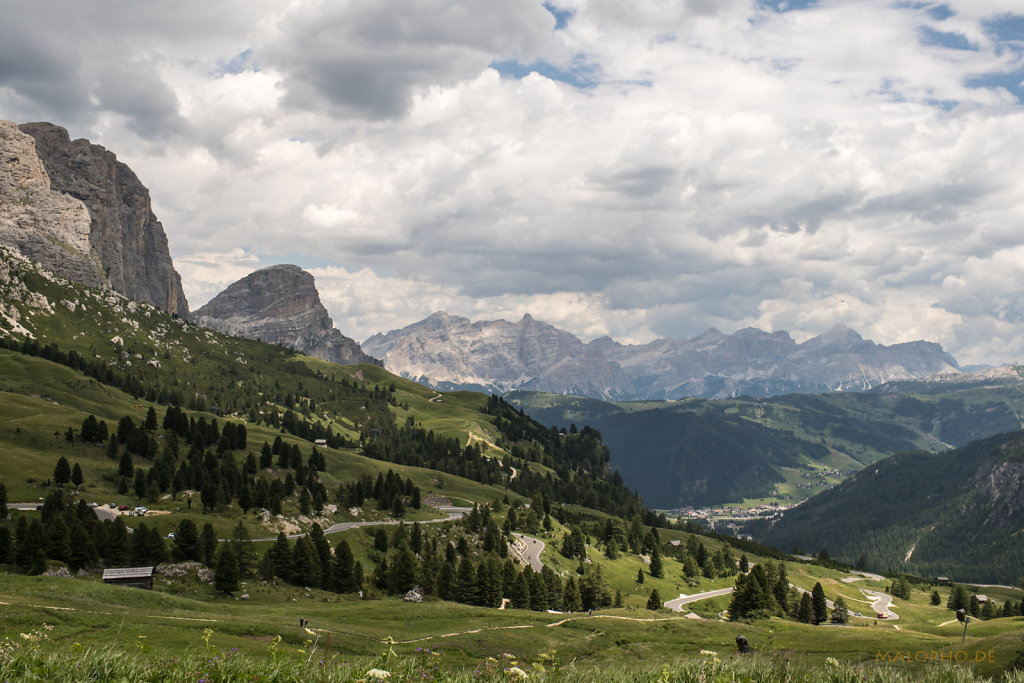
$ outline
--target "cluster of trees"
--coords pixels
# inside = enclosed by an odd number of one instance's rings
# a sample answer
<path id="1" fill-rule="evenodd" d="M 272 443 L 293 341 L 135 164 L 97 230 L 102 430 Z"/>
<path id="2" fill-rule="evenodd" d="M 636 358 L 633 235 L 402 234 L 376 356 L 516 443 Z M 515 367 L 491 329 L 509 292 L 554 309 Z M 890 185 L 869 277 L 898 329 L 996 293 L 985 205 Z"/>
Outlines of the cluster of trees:
<path id="1" fill-rule="evenodd" d="M 368 499 L 375 499 L 378 509 L 390 511 L 396 518 L 404 515 L 407 506 L 417 509 L 421 509 L 421 492 L 408 477 L 403 481 L 397 473 L 389 469 L 386 475 L 379 473 L 375 481 L 369 474 L 364 474 L 358 479 L 347 484 L 340 484 L 336 492 L 336 499 L 339 505 L 348 508 L 363 507 Z"/>
<path id="2" fill-rule="evenodd" d="M 45 571 L 48 561 L 63 562 L 72 571 L 92 568 L 100 565 L 119 566 L 156 564 L 167 560 L 168 552 L 164 540 L 156 530 L 143 524 L 130 535 L 120 518 L 100 522 L 92 508 L 82 501 L 73 504 L 64 489 L 57 489 L 44 499 L 39 516 L 17 515 L 13 536 L 7 527 L 0 527 L 0 564 L 6 564 L 28 574 L 38 574 Z"/>
<path id="3" fill-rule="evenodd" d="M 370 571 L 355 559 L 348 541 L 342 539 L 332 550 L 319 527 L 315 526 L 309 535 L 290 541 L 282 533 L 258 564 L 257 573 L 265 580 L 280 579 L 296 585 L 313 586 L 342 593 L 370 590 L 393 595 L 403 595 L 414 589 L 422 594 L 472 605 L 498 607 L 506 600 L 510 606 L 524 609 L 577 611 L 623 604 L 621 593 L 609 590 L 600 565 L 564 580 L 548 566 L 538 573 L 528 566 L 520 568 L 508 557 L 509 533 L 500 531 L 489 506 L 476 507 L 461 522 L 429 528 L 418 523 L 397 525 L 389 533 L 384 526 L 367 529 L 373 538 Z"/>
<path id="4" fill-rule="evenodd" d="M 970 616 L 985 620 L 1001 617 L 1024 616 L 1024 600 L 1016 602 L 1008 599 L 1000 606 L 990 598 L 982 602 L 977 595 L 970 592 L 967 587 L 961 584 L 954 584 L 951 589 L 950 595 L 947 601 L 947 606 L 950 610 L 957 611 L 963 608 Z M 942 602 L 938 592 L 933 590 L 931 601 L 933 605 L 938 605 Z"/>
<path id="5" fill-rule="evenodd" d="M 835 600 L 830 618 L 825 592 L 820 583 L 816 583 L 811 592 L 801 591 L 789 584 L 784 563 L 769 562 L 755 565 L 746 573 L 742 571 L 737 576 L 734 594 L 728 611 L 732 621 L 764 619 L 774 616 L 791 618 L 799 622 L 818 625 L 828 622 L 846 624 L 848 619 L 848 608 L 842 596 Z M 746 563 L 744 555 L 740 562 L 741 571 Z"/>

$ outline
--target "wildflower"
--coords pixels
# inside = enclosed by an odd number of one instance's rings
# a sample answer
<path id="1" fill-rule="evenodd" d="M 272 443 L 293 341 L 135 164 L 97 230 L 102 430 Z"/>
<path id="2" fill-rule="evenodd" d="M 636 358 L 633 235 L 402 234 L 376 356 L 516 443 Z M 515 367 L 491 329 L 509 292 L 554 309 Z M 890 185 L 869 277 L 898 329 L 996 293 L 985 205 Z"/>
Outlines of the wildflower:
<path id="1" fill-rule="evenodd" d="M 528 674 L 517 666 L 514 666 L 509 669 L 510 679 L 515 680 L 525 680 L 529 678 Z"/>
<path id="2" fill-rule="evenodd" d="M 389 678 L 391 674 L 387 671 L 375 668 L 374 668 L 367 671 L 366 674 L 368 677 L 377 679 L 378 680 L 385 680 Z"/>
<path id="3" fill-rule="evenodd" d="M 827 658 L 825 663 L 830 667 L 839 667 L 840 663 L 835 658 L 831 657 Z"/>

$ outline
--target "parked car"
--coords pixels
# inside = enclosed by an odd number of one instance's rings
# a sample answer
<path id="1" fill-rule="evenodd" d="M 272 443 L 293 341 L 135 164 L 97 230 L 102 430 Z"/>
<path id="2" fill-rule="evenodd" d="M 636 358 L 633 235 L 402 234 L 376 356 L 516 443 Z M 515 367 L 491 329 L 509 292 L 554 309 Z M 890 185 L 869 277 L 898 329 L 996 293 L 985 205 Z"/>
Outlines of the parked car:
<path id="1" fill-rule="evenodd" d="M 130 506 L 126 505 L 121 505 L 116 508 L 120 511 L 127 511 L 131 509 Z"/>

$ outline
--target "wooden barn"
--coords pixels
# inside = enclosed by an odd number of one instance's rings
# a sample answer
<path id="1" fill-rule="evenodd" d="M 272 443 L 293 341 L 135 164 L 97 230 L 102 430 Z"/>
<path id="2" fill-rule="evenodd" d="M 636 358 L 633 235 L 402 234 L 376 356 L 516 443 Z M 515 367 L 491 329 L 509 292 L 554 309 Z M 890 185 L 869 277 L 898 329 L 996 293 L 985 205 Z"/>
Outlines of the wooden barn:
<path id="1" fill-rule="evenodd" d="M 153 566 L 147 566 L 145 567 L 117 568 L 104 569 L 102 581 L 109 584 L 140 588 L 153 589 Z"/>

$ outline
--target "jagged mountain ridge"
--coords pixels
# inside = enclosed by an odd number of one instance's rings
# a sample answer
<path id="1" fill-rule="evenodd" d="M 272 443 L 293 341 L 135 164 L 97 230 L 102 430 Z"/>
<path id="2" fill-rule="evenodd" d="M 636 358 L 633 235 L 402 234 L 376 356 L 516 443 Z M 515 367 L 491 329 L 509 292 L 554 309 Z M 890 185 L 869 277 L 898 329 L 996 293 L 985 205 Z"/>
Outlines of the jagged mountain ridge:
<path id="1" fill-rule="evenodd" d="M 196 322 L 227 334 L 284 345 L 321 359 L 344 364 L 367 363 L 381 365 L 380 361 L 366 354 L 355 341 L 343 335 L 334 325 L 320 299 L 313 276 L 295 265 L 274 265 L 254 272 L 232 284 L 192 315 Z"/>
<path id="2" fill-rule="evenodd" d="M 37 250 L 26 254 L 73 280 L 92 286 L 106 284 L 127 297 L 185 317 L 189 312 L 180 277 L 174 268 L 164 230 L 152 211 L 149 192 L 134 172 L 111 152 L 84 139 L 71 140 L 67 130 L 51 123 L 39 122 L 20 125 L 16 128 L 35 142 L 33 151 L 22 147 L 21 153 L 27 163 L 35 156 L 45 168 L 51 189 L 61 197 L 74 198 L 84 204 L 89 219 L 87 245 L 74 244 L 74 249 L 81 254 L 80 258 L 98 262 L 99 268 L 93 273 L 81 267 L 70 269 L 51 259 L 43 259 Z M 7 124 L 4 131 L 9 130 L 13 124 Z"/>
<path id="3" fill-rule="evenodd" d="M 768 396 L 789 393 L 869 389 L 889 381 L 927 377 L 958 371 L 956 360 L 935 343 L 918 341 L 885 346 L 864 339 L 853 330 L 840 326 L 800 344 L 785 331 L 767 332 L 747 327 L 729 336 L 713 329 L 689 340 L 660 339 L 645 345 L 625 345 L 606 337 L 585 343 L 572 334 L 526 315 L 516 323 L 503 320 L 473 322 L 468 319 L 439 312 L 404 328 L 372 336 L 363 343 L 364 351 L 382 359 L 388 370 L 439 388 L 475 388 L 500 393 L 523 390 L 621 400 Z"/>

